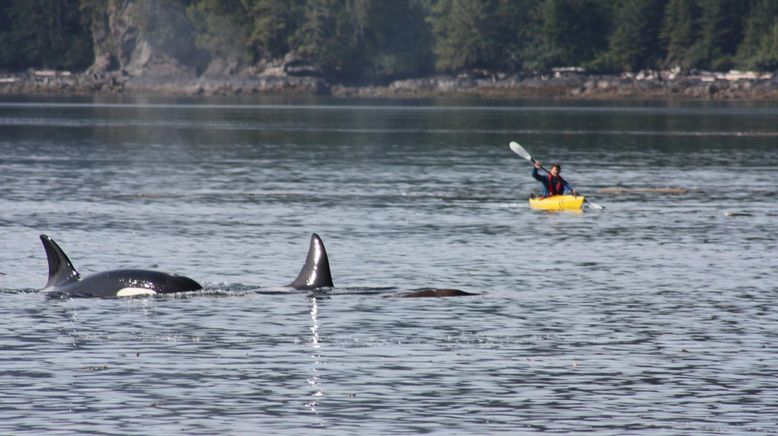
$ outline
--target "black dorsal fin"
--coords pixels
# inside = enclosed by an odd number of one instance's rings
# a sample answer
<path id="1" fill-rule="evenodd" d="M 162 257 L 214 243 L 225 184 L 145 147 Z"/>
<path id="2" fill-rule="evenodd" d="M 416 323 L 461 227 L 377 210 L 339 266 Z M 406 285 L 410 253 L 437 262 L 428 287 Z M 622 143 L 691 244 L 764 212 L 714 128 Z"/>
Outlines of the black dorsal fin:
<path id="1" fill-rule="evenodd" d="M 311 237 L 310 245 L 306 261 L 298 276 L 289 286 L 301 290 L 307 290 L 328 287 L 333 287 L 332 279 L 327 254 L 323 243 L 320 237 L 314 233 Z"/>
<path id="2" fill-rule="evenodd" d="M 71 262 L 59 246 L 50 238 L 46 235 L 42 234 L 40 237 L 46 252 L 49 268 L 49 274 L 48 281 L 45 288 L 57 287 L 79 280 L 79 273 L 76 271 Z"/>

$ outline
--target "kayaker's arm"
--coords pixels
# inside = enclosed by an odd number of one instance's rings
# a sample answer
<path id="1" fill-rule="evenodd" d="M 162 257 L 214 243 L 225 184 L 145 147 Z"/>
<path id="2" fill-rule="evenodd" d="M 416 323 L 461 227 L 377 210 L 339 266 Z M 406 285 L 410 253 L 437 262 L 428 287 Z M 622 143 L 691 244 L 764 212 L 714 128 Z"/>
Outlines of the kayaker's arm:
<path id="1" fill-rule="evenodd" d="M 567 192 L 572 193 L 572 194 L 577 196 L 578 195 L 576 191 L 571 187 L 567 181 L 562 178 L 561 178 L 564 188 L 565 192 Z"/>
<path id="2" fill-rule="evenodd" d="M 537 166 L 533 168 L 532 177 L 545 185 L 547 181 L 546 177 L 542 176 L 538 173 L 538 168 Z"/>
<path id="3" fill-rule="evenodd" d="M 538 173 L 538 169 L 539 165 L 537 162 L 534 169 L 533 168 L 532 176 L 543 185 L 544 191 L 543 196 L 547 196 L 549 192 L 549 190 L 548 181 L 546 177 L 542 176 Z"/>

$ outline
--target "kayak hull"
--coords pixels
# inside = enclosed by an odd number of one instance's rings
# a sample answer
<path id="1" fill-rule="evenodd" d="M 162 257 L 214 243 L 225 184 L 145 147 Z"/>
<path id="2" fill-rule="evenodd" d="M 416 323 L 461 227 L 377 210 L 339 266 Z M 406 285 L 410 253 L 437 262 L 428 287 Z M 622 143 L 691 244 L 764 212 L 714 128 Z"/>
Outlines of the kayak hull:
<path id="1" fill-rule="evenodd" d="M 563 195 L 554 195 L 556 196 L 530 198 L 529 200 L 530 208 L 538 210 L 581 210 L 585 200 L 585 196 Z"/>

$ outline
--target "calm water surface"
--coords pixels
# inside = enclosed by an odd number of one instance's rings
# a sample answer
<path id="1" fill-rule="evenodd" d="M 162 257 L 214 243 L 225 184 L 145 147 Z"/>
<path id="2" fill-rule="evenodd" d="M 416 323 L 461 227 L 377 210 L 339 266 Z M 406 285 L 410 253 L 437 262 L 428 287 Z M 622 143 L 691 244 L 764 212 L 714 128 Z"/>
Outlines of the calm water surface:
<path id="1" fill-rule="evenodd" d="M 547 102 L 192 99 L 4 99 L 0 109 L 0 434 L 242 434 L 311 432 L 325 434 L 489 433 L 704 434 L 774 433 L 778 427 L 778 255 L 778 104 Z M 82 275 L 117 268 L 146 268 L 186 274 L 207 288 L 195 294 L 142 299 L 47 299 L 37 291 L 46 283 L 46 257 L 37 235 L 45 233 L 59 242 Z M 533 212 L 525 197 L 536 188 L 529 164 L 507 149 L 513 139 L 545 163 L 561 160 L 568 181 L 606 209 L 579 214 Z M 284 288 L 302 268 L 311 232 L 319 233 L 327 246 L 336 289 L 317 295 Z M 398 293 L 427 286 L 459 288 L 479 296 L 442 299 L 396 299 Z M 681 193 L 653 192 L 678 187 Z"/>

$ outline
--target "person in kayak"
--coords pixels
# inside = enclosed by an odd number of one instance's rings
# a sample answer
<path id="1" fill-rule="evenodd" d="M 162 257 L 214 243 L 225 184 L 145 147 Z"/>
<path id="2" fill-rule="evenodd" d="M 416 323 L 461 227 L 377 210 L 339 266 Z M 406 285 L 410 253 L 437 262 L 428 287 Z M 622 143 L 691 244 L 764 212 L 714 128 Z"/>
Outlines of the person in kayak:
<path id="1" fill-rule="evenodd" d="M 546 197 L 556 195 L 563 195 L 567 192 L 577 195 L 576 191 L 572 189 L 568 183 L 560 176 L 561 169 L 561 165 L 557 163 L 552 164 L 548 174 L 544 176 L 539 174 L 538 170 L 542 168 L 540 161 L 535 161 L 532 176 L 544 185 L 544 192 L 543 197 Z"/>

